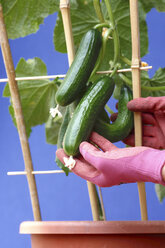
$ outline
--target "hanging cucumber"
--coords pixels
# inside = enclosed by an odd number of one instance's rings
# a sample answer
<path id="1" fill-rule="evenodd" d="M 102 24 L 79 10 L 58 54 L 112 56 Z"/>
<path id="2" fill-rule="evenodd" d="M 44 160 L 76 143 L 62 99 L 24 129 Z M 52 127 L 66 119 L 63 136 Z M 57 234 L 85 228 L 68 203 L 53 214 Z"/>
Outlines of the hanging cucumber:
<path id="1" fill-rule="evenodd" d="M 57 146 L 58 150 L 59 148 L 63 148 L 63 140 L 68 124 L 70 120 L 70 106 L 67 106 L 66 109 L 64 116 L 63 121 L 60 128 L 58 136 Z M 69 169 L 66 167 L 64 165 L 56 156 L 56 160 L 55 160 L 57 164 L 66 174 L 67 176 L 69 172 Z"/>
<path id="2" fill-rule="evenodd" d="M 65 112 L 62 123 L 60 127 L 59 133 L 58 136 L 57 144 L 57 148 L 62 148 L 63 139 L 68 125 L 71 118 L 70 117 L 70 106 L 67 106 Z"/>
<path id="3" fill-rule="evenodd" d="M 102 37 L 100 32 L 96 29 L 92 29 L 87 32 L 84 36 L 80 44 L 73 62 L 70 67 L 63 82 L 57 91 L 56 96 L 56 102 L 60 105 L 65 106 L 69 104 L 74 101 L 85 86 L 89 78 L 94 67 L 100 51 L 102 43 Z"/>
<path id="4" fill-rule="evenodd" d="M 75 110 L 72 118 L 70 121 L 65 134 L 63 142 L 63 147 L 66 154 L 74 156 L 78 154 L 79 152 L 79 146 L 81 142 L 86 140 L 88 139 L 97 118 L 106 103 L 111 96 L 113 92 L 114 88 L 114 84 L 113 79 L 107 76 L 105 76 L 100 79 L 93 83 L 93 84 L 87 91 L 77 106 Z"/>
<path id="5" fill-rule="evenodd" d="M 104 107 L 102 111 L 101 111 L 99 119 L 100 119 L 106 122 L 107 123 L 109 123 L 110 119 L 110 117 L 109 117 L 107 112 Z"/>
<path id="6" fill-rule="evenodd" d="M 128 87 L 124 86 L 123 86 L 121 90 L 121 92 L 118 104 L 118 116 L 115 122 L 113 123 L 109 123 L 109 124 L 104 121 L 100 119 L 98 119 L 95 125 L 94 130 L 98 133 L 112 142 L 116 142 L 122 140 L 128 136 L 131 131 L 133 127 L 133 112 L 129 111 L 127 107 L 127 103 L 132 99 L 132 93 L 130 89 Z"/>

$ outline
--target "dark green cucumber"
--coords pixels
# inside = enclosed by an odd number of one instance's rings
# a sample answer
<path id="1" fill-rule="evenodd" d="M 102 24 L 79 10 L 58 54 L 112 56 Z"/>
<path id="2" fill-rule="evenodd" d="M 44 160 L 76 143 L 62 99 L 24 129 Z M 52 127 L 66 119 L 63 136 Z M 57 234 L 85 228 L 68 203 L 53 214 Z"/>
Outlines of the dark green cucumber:
<path id="1" fill-rule="evenodd" d="M 67 106 L 66 109 L 63 119 L 63 121 L 60 128 L 58 136 L 57 145 L 58 150 L 59 148 L 63 148 L 63 140 L 68 124 L 70 120 L 70 106 Z M 55 161 L 56 163 L 59 167 L 60 168 L 66 173 L 67 176 L 69 172 L 69 169 L 66 167 L 64 165 L 60 160 L 56 157 Z"/>
<path id="2" fill-rule="evenodd" d="M 63 147 L 66 154 L 74 156 L 78 154 L 79 152 L 79 146 L 81 142 L 87 140 L 89 137 L 92 130 L 94 126 L 95 122 L 103 108 L 106 103 L 111 96 L 113 92 L 114 88 L 114 84 L 113 79 L 107 76 L 105 76 L 93 83 L 93 84 L 87 91 L 77 106 L 75 110 L 72 118 L 70 121 L 65 134 L 63 142 Z"/>
<path id="3" fill-rule="evenodd" d="M 118 104 L 118 116 L 115 122 L 109 124 L 104 121 L 100 119 L 98 119 L 95 125 L 94 130 L 101 135 L 107 139 L 112 142 L 116 142 L 122 140 L 128 136 L 131 131 L 133 127 L 133 112 L 129 111 L 127 107 L 127 103 L 132 99 L 132 93 L 130 89 L 124 86 L 125 87 L 122 87 L 120 96 Z"/>
<path id="4" fill-rule="evenodd" d="M 110 119 L 110 117 L 109 117 L 107 112 L 104 107 L 102 111 L 101 111 L 99 119 L 100 119 L 108 123 L 109 123 Z"/>
<path id="5" fill-rule="evenodd" d="M 63 139 L 68 125 L 71 118 L 70 117 L 70 106 L 67 106 L 65 112 L 62 123 L 60 127 L 59 133 L 58 136 L 57 144 L 57 148 L 62 148 L 63 146 Z"/>
<path id="6" fill-rule="evenodd" d="M 56 96 L 56 102 L 60 105 L 65 106 L 69 104 L 75 100 L 84 87 L 85 87 L 88 80 L 94 67 L 100 51 L 102 43 L 102 39 L 101 34 L 98 30 L 92 29 L 87 32 L 84 36 L 80 44 L 73 62 L 70 67 L 67 73 L 65 78 L 57 91 Z"/>

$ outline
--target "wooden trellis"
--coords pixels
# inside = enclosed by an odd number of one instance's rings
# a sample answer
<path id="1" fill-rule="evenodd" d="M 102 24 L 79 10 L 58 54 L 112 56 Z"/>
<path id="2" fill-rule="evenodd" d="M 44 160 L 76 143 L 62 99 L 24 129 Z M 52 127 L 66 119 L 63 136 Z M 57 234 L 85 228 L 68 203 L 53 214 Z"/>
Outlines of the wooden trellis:
<path id="1" fill-rule="evenodd" d="M 48 78 L 65 77 L 65 75 L 58 75 L 44 76 L 32 77 L 16 78 L 13 62 L 8 39 L 3 17 L 2 7 L 0 5 L 0 43 L 2 52 L 7 75 L 7 79 L 0 79 L 0 82 L 9 82 L 9 86 L 15 114 L 18 131 L 19 136 L 24 160 L 25 167 L 25 171 L 21 172 L 9 172 L 8 175 L 26 175 L 28 183 L 32 207 L 35 222 L 41 220 L 41 216 L 37 190 L 34 174 L 61 173 L 62 173 L 62 170 L 50 171 L 34 171 L 31 156 L 28 140 L 26 133 L 21 104 L 17 84 L 17 80 L 35 80 Z M 138 13 L 138 0 L 130 0 L 130 15 L 131 25 L 132 47 L 132 64 L 131 68 L 118 70 L 117 72 L 130 71 L 132 72 L 133 98 L 137 98 L 141 96 L 141 92 L 140 73 L 141 70 L 147 70 L 153 68 L 150 66 L 141 67 L 140 48 L 139 20 Z M 62 16 L 64 28 L 69 64 L 70 66 L 74 58 L 74 45 L 73 38 L 71 21 L 70 16 L 70 0 L 60 0 L 60 8 Z M 99 220 L 99 214 L 96 196 L 95 186 L 91 183 L 87 182 L 88 189 L 92 212 L 93 216 L 93 220 Z M 147 220 L 147 208 L 145 187 L 145 183 L 138 183 L 139 199 L 140 203 L 141 215 L 141 220 Z M 142 146 L 142 136 L 141 113 L 134 113 L 135 137 L 135 146 Z M 110 73 L 113 71 L 102 71 L 97 73 Z"/>

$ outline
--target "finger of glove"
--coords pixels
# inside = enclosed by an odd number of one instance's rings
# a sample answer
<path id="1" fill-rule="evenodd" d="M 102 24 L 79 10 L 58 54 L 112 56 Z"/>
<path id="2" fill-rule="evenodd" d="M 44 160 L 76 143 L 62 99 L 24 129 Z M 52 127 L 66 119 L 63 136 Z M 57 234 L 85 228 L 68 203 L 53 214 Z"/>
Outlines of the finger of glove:
<path id="1" fill-rule="evenodd" d="M 90 178 L 92 178 L 98 176 L 100 174 L 97 170 L 96 168 L 91 165 L 86 161 L 84 159 L 82 156 L 80 156 L 77 158 L 74 157 L 74 159 L 76 162 L 75 166 L 71 171 L 75 173 L 77 175 L 87 180 Z M 64 164 L 65 164 L 64 159 L 65 158 L 69 158 L 69 156 L 67 156 L 62 148 L 56 151 L 56 155 L 60 161 Z"/>
<path id="2" fill-rule="evenodd" d="M 80 155 L 79 159 L 76 159 L 76 164 L 74 168 L 72 169 L 72 173 L 73 172 L 77 175 L 87 180 L 91 180 L 91 179 L 96 177 L 100 175 L 100 173 L 95 167 L 90 164 L 81 156 Z"/>
<path id="3" fill-rule="evenodd" d="M 146 140 L 150 137 L 156 137 L 156 130 L 154 126 L 147 126 L 143 125 L 142 128 L 142 132 L 143 146 L 146 146 Z M 123 140 L 124 143 L 128 145 L 133 146 L 135 145 L 135 137 L 134 132 L 132 133 L 127 137 Z"/>
<path id="4" fill-rule="evenodd" d="M 146 124 L 148 124 L 155 125 L 157 122 L 153 114 L 151 113 L 142 113 L 142 122 Z M 119 113 L 113 113 L 110 117 L 110 121 L 114 122 L 115 121 L 116 121 L 118 114 Z"/>
<path id="5" fill-rule="evenodd" d="M 155 126 L 147 126 L 143 125 L 142 130 L 142 134 L 144 138 L 144 136 L 149 137 L 156 137 L 156 130 Z"/>
<path id="6" fill-rule="evenodd" d="M 155 116 L 158 124 L 160 128 L 161 129 L 164 136 L 164 140 L 165 138 L 165 113 L 162 112 L 161 114 L 159 113 L 155 113 Z"/>
<path id="7" fill-rule="evenodd" d="M 128 109 L 135 112 L 152 112 L 156 110 L 164 110 L 165 108 L 165 97 L 147 97 L 145 98 L 137 98 L 130 101 L 127 105 Z"/>
<path id="8" fill-rule="evenodd" d="M 151 113 L 142 113 L 142 123 L 144 124 L 151 125 L 155 125 L 153 126 L 157 125 L 157 122 L 154 115 Z"/>
<path id="9" fill-rule="evenodd" d="M 80 145 L 79 149 L 81 154 L 86 161 L 90 164 L 92 165 L 100 171 L 101 169 L 101 160 L 104 159 L 104 152 L 101 151 L 91 144 L 87 142 L 82 142 Z"/>
<path id="10" fill-rule="evenodd" d="M 117 147 L 108 140 L 102 136 L 95 132 L 92 132 L 91 136 L 90 137 L 90 141 L 91 141 L 98 146 L 101 150 L 105 151 L 109 151 L 113 149 L 117 149 L 115 148 Z"/>
<path id="11" fill-rule="evenodd" d="M 134 134 L 135 133 L 131 134 L 124 139 L 123 140 L 124 143 L 129 146 L 134 147 L 135 145 L 135 138 Z"/>
<path id="12" fill-rule="evenodd" d="M 157 149 L 161 149 L 161 144 L 158 140 L 157 137 L 144 137 L 143 140 L 143 146 L 151 147 L 152 148 Z"/>
<path id="13" fill-rule="evenodd" d="M 154 137 L 143 137 L 142 140 L 142 145 L 146 147 L 150 147 L 153 148 L 158 149 L 159 145 L 156 138 Z M 134 147 L 135 145 L 135 138 L 134 134 L 132 134 L 130 135 L 122 141 L 124 142 L 124 143 L 129 146 Z"/>

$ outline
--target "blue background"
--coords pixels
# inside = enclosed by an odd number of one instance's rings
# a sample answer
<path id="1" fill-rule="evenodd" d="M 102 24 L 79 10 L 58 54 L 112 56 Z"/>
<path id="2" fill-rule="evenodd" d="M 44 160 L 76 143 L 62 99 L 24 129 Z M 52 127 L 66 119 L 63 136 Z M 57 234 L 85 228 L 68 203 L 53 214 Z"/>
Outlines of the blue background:
<path id="1" fill-rule="evenodd" d="M 22 221 L 33 220 L 33 217 L 29 195 L 27 181 L 25 176 L 7 176 L 7 171 L 24 170 L 24 166 L 18 134 L 16 129 L 13 125 L 11 118 L 8 112 L 9 99 L 0 97 L 0 111 L 1 115 L 0 130 L 0 143 L 1 147 L 0 152 L 0 247 L 6 248 L 13 247 L 30 247 L 30 237 L 27 235 L 19 235 L 19 226 Z M 86 182 L 80 178 L 72 174 L 67 177 L 63 174 L 53 175 L 37 175 L 36 179 L 42 216 L 42 220 L 92 220 L 92 217 L 87 189 Z M 68 66 L 67 55 L 55 52 L 53 44 L 53 31 L 56 20 L 56 13 L 45 19 L 44 23 L 36 34 L 15 40 L 10 40 L 11 49 L 15 66 L 21 57 L 27 59 L 36 57 L 40 57 L 47 65 L 48 74 L 61 74 L 66 73 Z M 117 186 L 110 188 L 105 188 L 102 190 L 107 219 L 110 220 L 140 220 L 140 214 L 137 185 L 135 184 L 129 184 L 127 185 Z M 154 66 L 149 75 L 153 75 L 156 70 L 160 67 L 164 67 L 165 45 L 165 34 L 164 30 L 165 24 L 165 13 L 159 13 L 153 9 L 148 15 L 147 19 L 149 35 L 149 54 L 143 60 L 148 62 L 148 64 Z M 39 170 L 58 169 L 54 162 L 56 146 L 46 144 L 44 126 L 39 126 L 34 128 L 29 141 L 35 170 Z M 148 215 L 150 220 L 165 220 L 165 202 L 159 203 L 152 183 L 146 183 L 148 210 Z M 0 54 L 0 79 L 6 76 L 1 53 Z M 1 83 L 0 88 L 1 96 L 5 85 Z M 120 142 L 118 145 L 123 146 Z"/>

